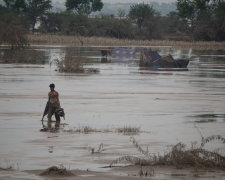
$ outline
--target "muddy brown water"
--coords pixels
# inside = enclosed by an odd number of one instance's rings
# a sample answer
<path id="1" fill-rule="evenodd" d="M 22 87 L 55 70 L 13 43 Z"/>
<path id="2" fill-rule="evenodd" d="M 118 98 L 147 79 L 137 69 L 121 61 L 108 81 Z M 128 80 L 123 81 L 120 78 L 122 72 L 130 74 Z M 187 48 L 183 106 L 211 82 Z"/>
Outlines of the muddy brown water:
<path id="1" fill-rule="evenodd" d="M 100 50 L 107 47 L 87 47 L 39 46 L 30 48 L 27 53 L 20 53 L 15 56 L 6 57 L 5 54 L 10 54 L 7 49 L 1 48 L 0 71 L 0 163 L 1 168 L 12 167 L 19 170 L 26 170 L 45 169 L 53 165 L 63 165 L 68 168 L 73 169 L 104 171 L 110 170 L 100 167 L 107 166 L 113 160 L 123 155 L 140 155 L 130 141 L 130 137 L 115 132 L 117 128 L 130 127 L 140 128 L 140 133 L 134 136 L 140 145 L 149 149 L 152 153 L 164 153 L 169 149 L 170 145 L 182 142 L 189 145 L 193 142 L 199 143 L 201 139 L 201 134 L 205 137 L 212 135 L 221 135 L 225 138 L 225 51 L 201 51 L 173 49 L 169 47 L 152 47 L 162 55 L 171 54 L 176 58 L 189 58 L 188 71 L 176 71 L 139 69 L 138 64 L 138 59 L 131 59 L 127 62 L 121 63 L 101 63 L 101 57 Z M 38 131 L 42 128 L 41 119 L 49 90 L 48 85 L 52 82 L 56 84 L 56 89 L 60 95 L 61 106 L 66 110 L 66 120 L 61 122 L 69 124 L 63 128 L 69 130 L 76 128 L 90 127 L 102 131 L 108 128 L 109 132 L 95 132 L 87 134 L 81 133 L 71 133 L 61 130 L 57 133 L 43 132 Z M 55 71 L 55 65 L 49 63 L 57 58 L 63 58 L 68 49 L 76 51 L 90 60 L 87 66 L 97 68 L 101 71 L 96 74 L 68 74 Z M 101 143 L 105 149 L 100 153 L 92 154 L 91 149 L 97 149 Z M 206 148 L 215 148 L 214 143 Z M 224 153 L 224 149 L 220 152 Z"/>

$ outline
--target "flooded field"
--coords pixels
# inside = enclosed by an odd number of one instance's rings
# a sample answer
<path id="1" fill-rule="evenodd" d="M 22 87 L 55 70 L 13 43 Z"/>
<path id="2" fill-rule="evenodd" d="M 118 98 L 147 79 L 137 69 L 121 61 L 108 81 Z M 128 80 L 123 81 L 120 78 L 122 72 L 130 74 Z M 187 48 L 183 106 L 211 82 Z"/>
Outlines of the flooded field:
<path id="1" fill-rule="evenodd" d="M 48 47 L 38 46 L 30 49 L 25 52 L 12 55 L 9 50 L 1 49 L 0 71 L 0 168 L 7 168 L 11 167 L 19 171 L 45 169 L 51 166 L 61 164 L 70 169 L 90 170 L 104 172 L 110 172 L 111 168 L 101 168 L 109 165 L 111 161 L 124 155 L 141 155 L 130 141 L 130 136 L 120 132 L 117 130 L 126 127 L 139 129 L 137 133 L 132 134 L 141 146 L 153 153 L 165 153 L 171 145 L 182 142 L 189 146 L 195 142 L 199 143 L 202 136 L 220 135 L 225 137 L 225 51 L 201 51 L 172 49 L 168 47 L 151 47 L 155 50 L 158 50 L 161 55 L 172 54 L 174 58 L 189 58 L 188 71 L 152 70 L 139 68 L 138 56 L 125 62 L 116 63 L 103 61 L 100 50 L 107 47 Z M 55 83 L 60 96 L 61 106 L 65 109 L 66 119 L 61 121 L 66 124 L 58 133 L 44 132 L 39 132 L 42 127 L 41 120 L 44 108 L 47 101 L 50 83 Z M 62 59 L 68 50 L 78 52 L 89 60 L 86 66 L 99 69 L 98 73 L 84 73 L 77 74 L 56 72 L 55 64 L 51 62 L 55 59 Z M 222 150 L 216 142 L 206 146 L 210 149 L 215 148 L 225 155 L 224 145 Z M 0 179 L 18 177 L 18 175 L 0 174 Z M 92 153 L 93 149 L 97 150 L 102 143 L 103 147 L 102 153 Z M 94 129 L 90 133 L 77 132 L 85 128 Z M 40 179 L 30 175 L 27 179 Z M 20 177 L 26 177 L 22 173 Z M 224 177 L 224 172 L 220 178 Z"/>

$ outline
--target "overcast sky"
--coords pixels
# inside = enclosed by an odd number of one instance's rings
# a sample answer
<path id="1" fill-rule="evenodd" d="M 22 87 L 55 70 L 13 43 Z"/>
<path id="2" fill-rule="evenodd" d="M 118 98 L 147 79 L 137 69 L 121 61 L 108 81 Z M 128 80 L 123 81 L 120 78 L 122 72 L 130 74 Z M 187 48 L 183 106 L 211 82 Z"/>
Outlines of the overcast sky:
<path id="1" fill-rule="evenodd" d="M 146 3 L 154 1 L 157 2 L 169 2 L 167 3 L 171 2 L 175 2 L 177 0 L 102 0 L 103 3 L 140 3 L 144 2 Z M 65 2 L 65 0 L 52 0 L 52 2 L 57 2 L 55 1 L 61 2 Z"/>
<path id="2" fill-rule="evenodd" d="M 102 0 L 103 3 L 141 3 L 143 2 L 145 3 L 154 2 L 152 1 L 157 2 L 164 2 L 171 3 L 169 2 L 174 2 L 177 0 Z M 67 0 L 52 0 L 52 2 L 64 2 Z M 3 0 L 0 0 L 0 4 L 4 3 L 3 2 Z"/>
<path id="3" fill-rule="evenodd" d="M 171 2 L 175 2 L 177 0 L 102 0 L 103 3 L 140 3 L 144 2 L 146 3 L 155 1 L 156 2 L 169 2 L 167 3 Z M 58 2 L 56 1 L 60 2 L 64 2 L 67 0 L 52 0 L 52 2 Z M 4 0 L 0 0 L 0 3 L 4 2 L 2 1 Z"/>
<path id="4" fill-rule="evenodd" d="M 175 2 L 177 0 L 102 0 L 103 3 L 140 3 L 145 2 L 146 3 L 155 1 L 156 2 L 169 2 L 167 3 L 171 2 Z"/>

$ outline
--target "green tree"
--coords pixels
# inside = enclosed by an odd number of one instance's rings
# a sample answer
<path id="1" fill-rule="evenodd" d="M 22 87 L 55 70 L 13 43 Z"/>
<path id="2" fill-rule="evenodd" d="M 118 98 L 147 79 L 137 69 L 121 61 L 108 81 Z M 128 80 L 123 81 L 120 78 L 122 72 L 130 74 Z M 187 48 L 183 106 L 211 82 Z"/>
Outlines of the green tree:
<path id="1" fill-rule="evenodd" d="M 21 13 L 19 12 L 24 12 L 26 8 L 26 4 L 25 0 L 16 0 L 13 6 L 13 8 L 16 12 Z"/>
<path id="2" fill-rule="evenodd" d="M 26 3 L 26 13 L 30 22 L 32 30 L 32 32 L 34 32 L 35 26 L 35 25 L 37 22 L 38 18 L 39 18 L 45 14 L 48 10 L 52 8 L 51 1 L 52 0 L 27 0 Z"/>
<path id="3" fill-rule="evenodd" d="M 40 31 L 43 33 L 47 33 L 45 32 L 52 33 L 61 32 L 62 30 L 62 26 L 64 20 L 66 20 L 61 18 L 64 16 L 59 13 L 49 12 L 51 13 L 48 13 L 44 16 L 41 18 L 41 22 Z"/>
<path id="4" fill-rule="evenodd" d="M 225 38 L 225 4 L 224 0 L 177 0 L 177 8 L 179 17 L 180 17 L 187 22 L 189 22 L 189 29 L 193 35 L 193 37 L 197 40 L 224 40 Z"/>
<path id="5" fill-rule="evenodd" d="M 73 10 L 77 13 L 80 14 L 84 14 L 88 15 L 92 12 L 100 11 L 103 7 L 103 2 L 102 4 L 101 0 L 66 0 L 65 7 L 66 5 L 67 10 Z"/>
<path id="6" fill-rule="evenodd" d="M 5 7 L 9 10 L 19 13 L 24 11 L 26 7 L 26 4 L 25 0 L 3 0 L 5 4 Z"/>
<path id="7" fill-rule="evenodd" d="M 153 8 L 153 7 L 147 4 L 141 3 L 142 4 L 137 4 L 130 6 L 130 8 L 129 15 L 130 19 L 135 20 L 139 28 L 141 29 L 143 25 L 145 22 L 150 20 L 156 13 L 156 12 Z"/>
<path id="8" fill-rule="evenodd" d="M 0 19 L 0 44 L 5 44 L 10 45 L 12 49 L 23 48 L 29 44 L 26 36 L 26 32 L 22 25 L 21 18 L 20 16 L 15 16 L 17 15 L 11 12 L 9 13 L 7 13 L 1 14 Z"/>
<path id="9" fill-rule="evenodd" d="M 7 9 L 10 9 L 13 5 L 15 2 L 15 0 L 3 0 Z"/>
<path id="10" fill-rule="evenodd" d="M 225 39 L 225 2 L 219 1 L 216 6 L 213 7 L 215 7 L 214 10 L 214 16 L 212 18 L 212 26 L 214 30 L 214 40 L 220 41 L 224 41 Z"/>
<path id="11" fill-rule="evenodd" d="M 119 8 L 117 11 L 117 15 L 120 19 L 126 16 L 126 13 L 124 9 Z"/>
<path id="12" fill-rule="evenodd" d="M 5 13 L 9 11 L 7 8 L 2 5 L 0 5 L 0 15 Z"/>
<path id="13" fill-rule="evenodd" d="M 180 17 L 184 19 L 185 19 L 190 22 L 191 26 L 192 26 L 195 15 L 195 8 L 193 2 L 190 0 L 177 0 L 177 8 L 179 17 Z"/>

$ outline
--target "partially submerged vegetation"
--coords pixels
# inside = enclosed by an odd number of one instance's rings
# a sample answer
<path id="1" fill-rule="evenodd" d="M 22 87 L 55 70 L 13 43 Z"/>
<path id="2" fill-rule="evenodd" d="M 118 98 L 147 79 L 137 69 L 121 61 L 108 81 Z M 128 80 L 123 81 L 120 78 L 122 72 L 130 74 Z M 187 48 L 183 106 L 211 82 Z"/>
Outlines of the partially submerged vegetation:
<path id="1" fill-rule="evenodd" d="M 121 128 L 110 129 L 108 128 L 99 129 L 93 128 L 89 126 L 82 126 L 84 127 L 79 127 L 66 130 L 63 130 L 63 132 L 72 133 L 82 133 L 86 134 L 93 133 L 117 133 L 125 135 L 139 135 L 137 134 L 141 133 L 140 128 L 138 127 L 125 126 Z"/>
<path id="2" fill-rule="evenodd" d="M 60 167 L 54 166 L 50 167 L 41 173 L 39 174 L 42 176 L 74 176 L 74 174 L 70 171 L 66 169 L 63 165 L 58 166 Z"/>
<path id="3" fill-rule="evenodd" d="M 131 140 L 132 142 L 138 150 L 144 157 L 143 158 L 134 156 L 124 156 L 117 159 L 113 161 L 110 165 L 111 166 L 120 162 L 128 162 L 134 165 L 148 166 L 165 165 L 174 166 L 179 169 L 186 167 L 209 168 L 217 168 L 225 170 L 225 157 L 224 155 L 217 152 L 208 150 L 204 148 L 207 143 L 211 142 L 216 140 L 223 144 L 225 144 L 225 140 L 222 136 L 218 135 L 214 135 L 206 138 L 202 138 L 202 141 L 200 147 L 195 147 L 187 148 L 185 144 L 181 143 L 177 143 L 177 144 L 173 146 L 169 152 L 163 155 L 150 153 L 148 150 L 144 150 L 132 136 Z"/>
<path id="4" fill-rule="evenodd" d="M 122 128 L 118 128 L 115 130 L 119 133 L 121 133 L 125 135 L 136 135 L 140 133 L 140 128 L 136 127 L 125 126 Z"/>
<path id="5" fill-rule="evenodd" d="M 57 66 L 57 68 L 56 70 L 60 72 L 71 73 L 98 73 L 99 71 L 98 69 L 94 68 L 88 68 L 84 66 L 88 63 L 88 62 L 86 57 L 80 56 L 79 56 L 77 52 L 71 51 L 67 51 L 64 58 L 54 60 Z"/>
<path id="6" fill-rule="evenodd" d="M 98 147 L 97 149 L 93 147 L 90 148 L 90 150 L 92 154 L 99 153 L 103 152 L 105 149 L 103 149 L 104 146 L 102 142 Z"/>
<path id="7" fill-rule="evenodd" d="M 67 130 L 63 130 L 63 132 L 72 133 L 82 133 L 86 134 L 100 132 L 105 132 L 105 130 L 100 130 L 93 128 L 89 126 L 82 126 L 84 127 L 72 128 Z"/>

